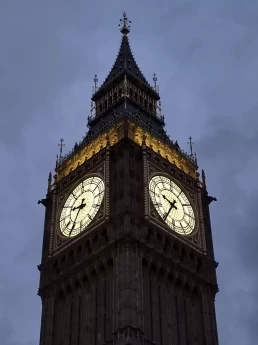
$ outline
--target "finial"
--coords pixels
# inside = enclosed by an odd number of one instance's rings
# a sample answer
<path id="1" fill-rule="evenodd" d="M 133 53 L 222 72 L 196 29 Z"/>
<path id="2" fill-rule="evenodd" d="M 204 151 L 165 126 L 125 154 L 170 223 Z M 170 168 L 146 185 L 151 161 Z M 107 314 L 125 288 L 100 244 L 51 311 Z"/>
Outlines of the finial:
<path id="1" fill-rule="evenodd" d="M 153 75 L 154 86 L 153 88 L 158 94 L 159 92 L 159 86 L 157 84 L 157 77 L 155 72 Z"/>
<path id="2" fill-rule="evenodd" d="M 193 158 L 193 146 L 194 142 L 192 141 L 192 137 L 191 136 L 187 139 L 189 139 L 189 142 L 188 143 L 190 147 L 190 153 Z"/>
<path id="3" fill-rule="evenodd" d="M 119 26 L 120 28 L 121 26 L 120 31 L 123 35 L 127 35 L 130 31 L 130 25 L 128 25 L 132 22 L 130 21 L 129 21 L 126 15 L 126 12 L 123 13 L 123 17 L 124 18 L 120 19 L 120 23 Z"/>
<path id="4" fill-rule="evenodd" d="M 93 92 L 93 94 L 97 91 L 98 87 L 97 86 L 98 81 L 97 74 L 95 74 L 93 81 L 94 81 Z"/>
<path id="5" fill-rule="evenodd" d="M 63 158 L 62 153 L 63 147 L 65 146 L 64 141 L 63 137 L 62 139 L 61 137 L 60 142 L 58 145 L 60 148 L 59 159 L 62 159 Z"/>
<path id="6" fill-rule="evenodd" d="M 156 85 L 157 79 L 155 72 L 153 75 L 154 87 L 155 89 L 157 87 L 157 83 Z"/>

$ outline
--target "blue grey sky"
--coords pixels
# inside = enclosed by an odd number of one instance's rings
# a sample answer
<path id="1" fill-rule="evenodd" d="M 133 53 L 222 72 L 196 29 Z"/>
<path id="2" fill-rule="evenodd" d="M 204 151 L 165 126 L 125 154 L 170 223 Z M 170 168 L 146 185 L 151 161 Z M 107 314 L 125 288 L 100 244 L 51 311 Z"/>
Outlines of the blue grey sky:
<path id="1" fill-rule="evenodd" d="M 0 343 L 4 345 L 34 345 L 39 342 L 41 302 L 37 294 L 39 275 L 36 265 L 40 263 L 44 214 L 44 207 L 36 202 L 46 195 L 48 172 L 54 169 L 59 140 L 62 136 L 66 142 L 65 153 L 85 134 L 94 76 L 96 72 L 101 83 L 105 78 L 115 59 L 120 43 L 119 20 L 125 9 L 131 22 L 130 43 L 137 62 L 147 79 L 152 82 L 153 72 L 157 74 L 166 128 L 173 140 L 177 140 L 182 148 L 186 149 L 189 135 L 194 138 L 199 166 L 205 169 L 209 193 L 218 198 L 217 202 L 211 204 L 211 212 L 216 260 L 220 263 L 217 271 L 220 291 L 216 299 L 217 320 L 220 344 L 249 345 L 257 343 L 258 331 L 258 253 L 257 249 L 258 237 L 257 215 L 258 193 L 257 177 L 258 173 L 258 76 L 258 2 L 253 0 L 132 0 L 128 1 L 114 0 L 47 0 L 43 1 L 27 0 L 0 0 L 0 128 L 1 186 L 0 297 Z"/>

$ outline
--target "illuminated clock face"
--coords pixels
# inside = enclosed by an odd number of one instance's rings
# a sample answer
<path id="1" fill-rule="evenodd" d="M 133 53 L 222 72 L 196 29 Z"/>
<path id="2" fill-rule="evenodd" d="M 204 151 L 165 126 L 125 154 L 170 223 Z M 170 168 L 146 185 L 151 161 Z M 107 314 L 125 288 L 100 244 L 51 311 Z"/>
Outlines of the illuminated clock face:
<path id="1" fill-rule="evenodd" d="M 84 231 L 94 218 L 96 215 L 100 207 L 103 200 L 105 187 L 102 179 L 96 176 L 94 176 L 84 180 L 77 185 L 69 195 L 65 202 L 61 212 L 60 219 L 60 228 L 61 232 L 64 236 L 71 237 L 78 235 L 80 232 Z"/>
<path id="2" fill-rule="evenodd" d="M 149 189 L 150 197 L 152 201 L 154 206 L 162 219 L 171 229 L 182 235 L 189 235 L 194 231 L 196 222 L 194 213 L 193 208 L 190 201 L 180 187 L 174 182 L 168 178 L 164 176 L 154 176 L 149 183 Z"/>

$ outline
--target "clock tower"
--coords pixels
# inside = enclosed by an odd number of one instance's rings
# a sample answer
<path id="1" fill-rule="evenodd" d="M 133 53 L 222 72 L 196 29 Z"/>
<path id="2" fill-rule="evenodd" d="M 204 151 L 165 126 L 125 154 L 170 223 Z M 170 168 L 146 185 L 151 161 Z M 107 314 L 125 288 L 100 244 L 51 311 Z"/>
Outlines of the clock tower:
<path id="1" fill-rule="evenodd" d="M 58 157 L 53 181 L 50 173 L 46 198 L 39 201 L 46 209 L 41 263 L 38 267 L 40 272 L 39 294 L 42 301 L 42 313 L 40 345 L 218 345 L 214 300 L 218 291 L 209 210 L 209 204 L 216 199 L 208 195 L 204 172 L 199 176 L 196 158 L 180 149 L 178 143 L 170 139 L 165 130 L 164 118 L 161 113 L 159 93 L 154 75 L 154 87 L 150 86 L 140 70 L 131 51 L 128 36 L 130 29 L 129 22 L 125 14 L 120 21 L 121 45 L 115 62 L 103 84 L 98 88 L 96 76 L 87 135 L 67 155 Z"/>

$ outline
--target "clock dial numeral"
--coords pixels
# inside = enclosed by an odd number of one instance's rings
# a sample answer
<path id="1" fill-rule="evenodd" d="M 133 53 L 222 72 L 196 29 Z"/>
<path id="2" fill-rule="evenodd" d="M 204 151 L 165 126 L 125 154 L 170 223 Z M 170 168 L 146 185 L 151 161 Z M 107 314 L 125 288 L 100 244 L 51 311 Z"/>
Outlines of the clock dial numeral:
<path id="1" fill-rule="evenodd" d="M 103 180 L 97 176 L 93 176 L 84 180 L 79 184 L 71 191 L 64 204 L 61 212 L 60 219 L 60 227 L 61 233 L 65 236 L 70 237 L 74 237 L 87 228 L 87 227 L 92 221 L 95 217 L 103 201 L 105 188 Z"/>
<path id="2" fill-rule="evenodd" d="M 73 197 L 76 199 L 77 199 L 76 195 L 73 191 L 72 193 Z"/>
<path id="3" fill-rule="evenodd" d="M 149 183 L 149 187 L 150 197 L 152 201 L 154 206 L 161 217 L 166 224 L 173 230 L 183 235 L 187 235 L 191 234 L 194 230 L 196 225 L 195 217 L 192 204 L 189 199 L 180 187 L 172 180 L 164 176 L 154 176 Z"/>
<path id="4" fill-rule="evenodd" d="M 63 222 L 68 216 L 69 218 L 69 214 L 65 216 L 59 221 L 62 222 Z"/>

